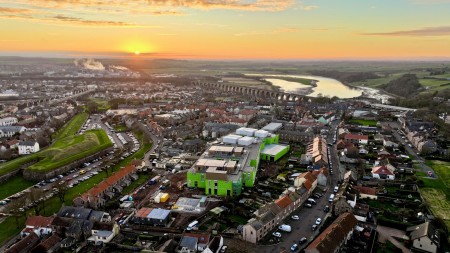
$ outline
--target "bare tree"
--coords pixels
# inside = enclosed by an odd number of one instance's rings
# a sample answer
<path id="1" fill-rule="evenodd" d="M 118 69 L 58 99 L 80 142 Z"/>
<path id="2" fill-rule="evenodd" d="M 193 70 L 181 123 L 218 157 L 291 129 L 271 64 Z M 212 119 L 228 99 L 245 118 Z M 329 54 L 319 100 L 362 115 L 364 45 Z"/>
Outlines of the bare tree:
<path id="1" fill-rule="evenodd" d="M 34 210 L 36 215 L 39 215 L 41 211 L 45 211 L 45 200 L 45 195 L 43 190 L 38 188 L 31 188 L 27 196 L 27 198 L 33 205 Z"/>
<path id="2" fill-rule="evenodd" d="M 7 207 L 7 211 L 12 215 L 15 217 L 16 227 L 19 228 L 19 220 L 24 214 L 24 210 L 23 208 L 26 202 L 26 198 L 25 197 L 22 197 L 15 199 L 10 202 Z"/>

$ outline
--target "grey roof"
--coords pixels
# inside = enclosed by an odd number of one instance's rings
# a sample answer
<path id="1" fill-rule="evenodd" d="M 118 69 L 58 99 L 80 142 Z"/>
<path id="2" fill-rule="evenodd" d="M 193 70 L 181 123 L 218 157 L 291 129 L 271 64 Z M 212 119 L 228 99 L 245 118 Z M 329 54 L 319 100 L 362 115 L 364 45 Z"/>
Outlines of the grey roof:
<path id="1" fill-rule="evenodd" d="M 21 146 L 34 146 L 36 142 L 34 141 L 23 141 L 18 144 Z"/>
<path id="2" fill-rule="evenodd" d="M 100 237 L 108 237 L 112 234 L 114 233 L 111 231 L 101 230 L 97 232 L 96 235 Z"/>
<path id="3" fill-rule="evenodd" d="M 102 211 L 98 211 L 92 210 L 90 214 L 88 219 L 92 221 L 100 221 L 104 215 L 104 212 Z"/>
<path id="4" fill-rule="evenodd" d="M 151 219 L 164 220 L 167 218 L 171 211 L 169 210 L 168 210 L 157 208 L 158 209 L 154 209 L 148 214 L 147 218 Z"/>
<path id="5" fill-rule="evenodd" d="M 7 132 L 20 132 L 20 131 L 25 129 L 25 127 L 21 126 L 0 126 L 0 131 Z"/>
<path id="6" fill-rule="evenodd" d="M 280 129 L 282 127 L 282 123 L 277 123 L 271 122 L 273 123 L 270 123 L 262 128 L 262 130 L 267 130 L 265 131 L 273 132 Z"/>
<path id="7" fill-rule="evenodd" d="M 439 248 L 440 240 L 440 234 L 433 225 L 429 222 L 425 222 L 425 223 L 415 226 L 409 227 L 408 226 L 407 231 L 412 231 L 410 236 L 411 240 L 415 240 L 422 237 L 426 236 L 435 243 Z"/>
<path id="8" fill-rule="evenodd" d="M 262 222 L 258 220 L 255 220 L 251 222 L 250 225 L 256 230 L 258 230 L 262 228 L 263 226 Z"/>
<path id="9" fill-rule="evenodd" d="M 198 242 L 198 238 L 194 237 L 184 236 L 181 241 L 180 243 L 180 247 L 187 247 L 185 248 L 196 250 L 197 242 Z"/>
<path id="10" fill-rule="evenodd" d="M 65 206 L 61 208 L 57 215 L 58 217 L 62 217 L 80 219 L 87 220 L 92 210 L 90 209 L 79 207 L 77 207 Z"/>

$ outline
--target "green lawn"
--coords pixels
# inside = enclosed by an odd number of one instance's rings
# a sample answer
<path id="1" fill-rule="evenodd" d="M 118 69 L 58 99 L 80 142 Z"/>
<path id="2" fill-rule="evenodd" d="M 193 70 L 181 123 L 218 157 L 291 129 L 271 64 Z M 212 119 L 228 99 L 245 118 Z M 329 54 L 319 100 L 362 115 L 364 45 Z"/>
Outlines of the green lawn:
<path id="1" fill-rule="evenodd" d="M 349 123 L 352 123 L 365 126 L 371 126 L 376 127 L 377 121 L 375 120 L 371 120 L 355 119 L 351 119 Z"/>
<path id="2" fill-rule="evenodd" d="M 106 172 L 103 171 L 97 175 L 72 188 L 67 191 L 64 204 L 71 206 L 74 198 L 85 192 L 106 178 Z M 15 220 L 13 217 L 8 217 L 5 221 L 0 224 L 0 245 L 4 243 L 8 239 L 15 235 L 23 228 L 25 220 L 23 216 L 19 223 L 20 228 L 16 229 Z M 147 151 L 151 149 L 152 145 L 151 143 L 146 143 L 134 154 L 121 161 L 112 168 L 114 172 L 115 171 L 128 164 L 134 159 L 141 159 Z M 56 196 L 46 201 L 45 206 L 45 211 L 40 215 L 44 215 L 48 216 L 58 212 L 62 205 Z M 27 211 L 27 216 L 33 215 L 33 211 L 31 209 Z"/>
<path id="3" fill-rule="evenodd" d="M 53 139 L 59 139 L 75 135 L 79 130 L 87 119 L 89 114 L 85 113 L 80 113 L 73 118 L 68 122 L 59 130 L 52 135 Z"/>
<path id="4" fill-rule="evenodd" d="M 30 181 L 25 180 L 20 174 L 9 179 L 7 182 L 0 184 L 0 200 L 10 196 L 27 188 L 33 185 L 34 183 Z"/>

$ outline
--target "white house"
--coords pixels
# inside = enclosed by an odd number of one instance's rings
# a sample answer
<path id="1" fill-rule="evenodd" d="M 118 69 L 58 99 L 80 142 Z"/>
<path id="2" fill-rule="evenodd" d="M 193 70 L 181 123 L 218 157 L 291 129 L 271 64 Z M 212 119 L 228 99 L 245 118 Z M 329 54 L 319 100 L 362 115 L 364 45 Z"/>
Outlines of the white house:
<path id="1" fill-rule="evenodd" d="M 382 166 L 377 166 L 372 168 L 372 176 L 373 178 L 382 179 L 394 180 L 395 178 L 394 170 L 390 167 L 394 167 L 392 166 L 388 166 L 384 165 Z"/>
<path id="2" fill-rule="evenodd" d="M 18 121 L 16 117 L 4 117 L 6 118 L 1 118 L 0 121 L 0 126 L 10 126 L 16 124 Z"/>
<path id="3" fill-rule="evenodd" d="M 16 134 L 19 133 L 19 134 L 27 130 L 26 129 L 26 128 L 22 126 L 0 126 L 0 138 L 3 137 L 11 137 Z"/>
<path id="4" fill-rule="evenodd" d="M 92 234 L 87 240 L 97 245 L 102 244 L 104 244 L 110 242 L 119 232 L 119 226 L 115 222 L 113 223 L 106 223 L 104 224 L 100 223 L 96 223 L 92 229 Z"/>
<path id="5" fill-rule="evenodd" d="M 40 150 L 39 143 L 35 141 L 34 142 L 28 141 L 22 141 L 24 142 L 20 142 L 18 147 L 19 151 L 19 155 L 24 155 L 38 152 Z"/>

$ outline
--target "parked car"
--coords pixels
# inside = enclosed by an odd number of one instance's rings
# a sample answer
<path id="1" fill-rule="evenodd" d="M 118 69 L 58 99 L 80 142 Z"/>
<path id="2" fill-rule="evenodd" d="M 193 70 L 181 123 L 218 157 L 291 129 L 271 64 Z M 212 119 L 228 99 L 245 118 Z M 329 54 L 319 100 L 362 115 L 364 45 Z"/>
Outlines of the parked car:
<path id="1" fill-rule="evenodd" d="M 323 209 L 324 212 L 328 213 L 330 211 L 330 207 L 327 205 L 325 205 Z"/>
<path id="2" fill-rule="evenodd" d="M 318 230 L 317 229 L 318 226 L 317 225 L 312 225 L 312 231 Z"/>
<path id="3" fill-rule="evenodd" d="M 312 205 L 308 203 L 307 203 L 303 206 L 310 208 L 312 208 Z"/>
<path id="4" fill-rule="evenodd" d="M 281 238 L 281 236 L 282 236 L 280 232 L 273 232 L 272 235 L 276 237 Z"/>
<path id="5" fill-rule="evenodd" d="M 299 216 L 297 215 L 293 215 L 291 218 L 294 220 L 299 220 Z"/>
<path id="6" fill-rule="evenodd" d="M 316 225 L 320 225 L 322 220 L 320 219 L 322 218 L 317 218 L 315 223 Z"/>
<path id="7" fill-rule="evenodd" d="M 286 232 L 291 232 L 291 226 L 286 224 L 283 224 L 279 226 L 278 229 L 283 231 Z"/>
<path id="8" fill-rule="evenodd" d="M 293 252 L 298 250 L 298 245 L 297 244 L 293 244 L 291 247 L 291 251 Z"/>
<path id="9" fill-rule="evenodd" d="M 308 241 L 306 237 L 302 237 L 299 241 L 299 244 L 303 244 L 307 242 Z"/>
<path id="10" fill-rule="evenodd" d="M 220 251 L 220 253 L 225 253 L 228 247 L 229 246 L 223 245 Z"/>

